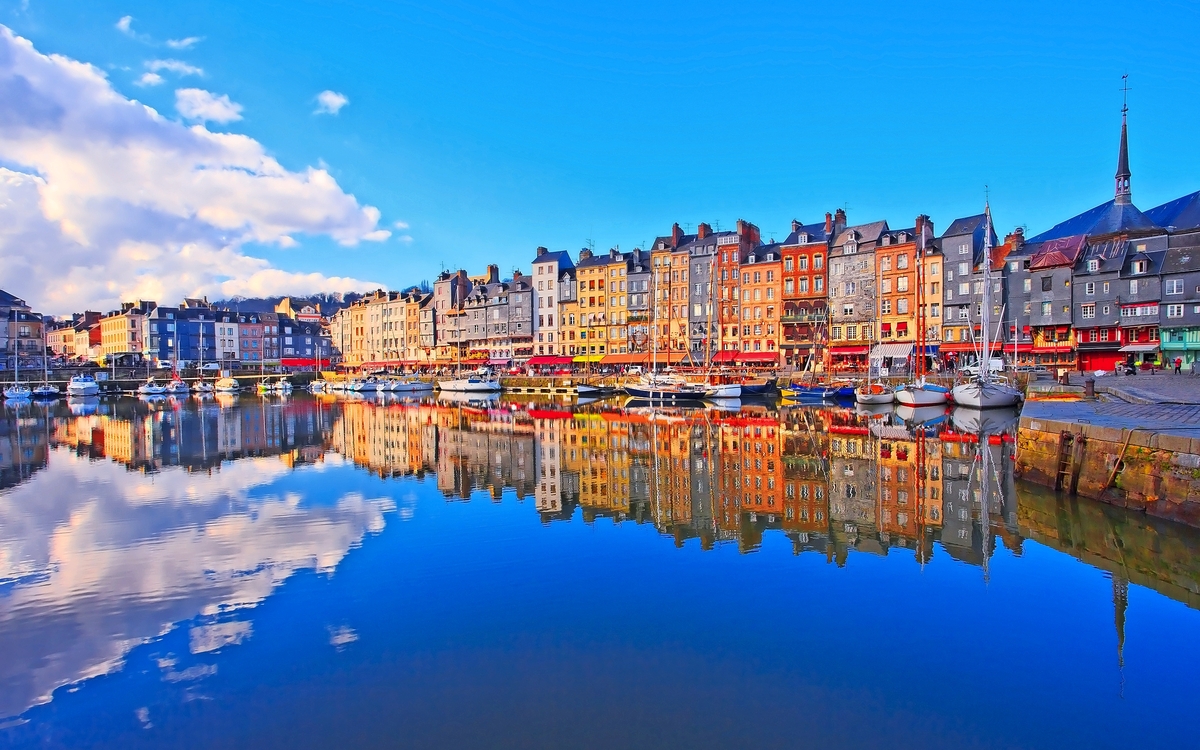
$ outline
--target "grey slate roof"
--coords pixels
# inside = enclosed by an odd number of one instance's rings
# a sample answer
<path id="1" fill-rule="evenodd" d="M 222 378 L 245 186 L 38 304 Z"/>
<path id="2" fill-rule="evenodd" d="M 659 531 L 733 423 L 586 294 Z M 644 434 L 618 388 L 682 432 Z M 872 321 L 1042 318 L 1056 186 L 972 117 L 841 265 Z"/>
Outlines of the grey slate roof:
<path id="1" fill-rule="evenodd" d="M 948 237 L 970 235 L 981 229 L 986 219 L 986 215 L 982 213 L 974 216 L 960 218 L 953 221 L 941 235 L 942 238 Z"/>
<path id="2" fill-rule="evenodd" d="M 1083 275 L 1119 272 L 1124 264 L 1128 242 L 1123 239 L 1113 239 L 1087 245 L 1080 256 L 1075 271 L 1076 275 Z M 1091 260 L 1097 260 L 1099 264 L 1097 271 L 1089 271 L 1088 267 Z"/>
<path id="3" fill-rule="evenodd" d="M 570 266 L 574 266 L 570 253 L 566 251 L 548 251 L 548 252 L 534 258 L 533 263 L 557 261 L 560 267 Z"/>
<path id="4" fill-rule="evenodd" d="M 1085 235 L 1090 237 L 1124 233 L 1129 234 L 1150 234 L 1161 230 L 1160 226 L 1133 205 L 1119 203 L 1113 199 L 1060 223 L 1027 241 L 1033 243 L 1077 235 Z"/>
<path id="5" fill-rule="evenodd" d="M 825 222 L 820 222 L 808 225 L 802 225 L 799 230 L 791 232 L 785 240 L 779 245 L 788 246 L 792 246 L 803 244 L 823 243 L 827 241 L 828 237 L 825 228 Z M 807 235 L 807 243 L 801 243 L 798 237 L 803 234 Z"/>
<path id="6" fill-rule="evenodd" d="M 1168 274 L 1200 271 L 1200 247 L 1178 247 L 1167 249 L 1161 269 L 1161 274 Z"/>
<path id="7" fill-rule="evenodd" d="M 888 223 L 884 220 L 865 224 L 847 227 L 836 236 L 833 244 L 840 247 L 852 238 L 861 243 L 866 242 L 876 242 L 882 234 L 888 230 Z"/>
<path id="8" fill-rule="evenodd" d="M 1182 231 L 1200 228 L 1200 190 L 1148 210 L 1144 214 L 1161 227 L 1168 228 L 1172 231 Z"/>

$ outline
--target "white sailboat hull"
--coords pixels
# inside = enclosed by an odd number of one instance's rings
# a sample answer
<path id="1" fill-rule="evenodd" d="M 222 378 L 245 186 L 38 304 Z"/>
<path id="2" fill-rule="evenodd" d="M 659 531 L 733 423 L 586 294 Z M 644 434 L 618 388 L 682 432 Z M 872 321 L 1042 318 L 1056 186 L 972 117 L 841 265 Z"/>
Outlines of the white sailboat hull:
<path id="1" fill-rule="evenodd" d="M 1005 408 L 1014 406 L 1021 401 L 1021 393 L 1013 387 L 1000 383 L 984 383 L 977 381 L 958 385 L 953 388 L 952 395 L 957 405 L 980 409 Z"/>
<path id="2" fill-rule="evenodd" d="M 439 389 L 443 391 L 467 393 L 490 392 L 498 392 L 502 389 L 498 380 L 489 380 L 470 378 L 468 379 L 460 379 L 441 381 L 437 383 Z"/>
<path id="3" fill-rule="evenodd" d="M 944 390 L 911 385 L 907 385 L 897 389 L 894 393 L 895 402 L 905 406 L 917 407 L 942 405 L 948 403 L 949 393 Z"/>
<path id="4" fill-rule="evenodd" d="M 705 394 L 707 398 L 722 399 L 739 399 L 742 394 L 742 386 L 739 384 L 727 384 L 725 385 L 710 385 Z"/>
<path id="5" fill-rule="evenodd" d="M 31 389 L 27 386 L 23 384 L 17 384 L 4 389 L 3 393 L 6 399 L 29 399 L 32 393 Z"/>
<path id="6" fill-rule="evenodd" d="M 397 381 L 392 386 L 391 391 L 401 393 L 407 393 L 427 391 L 432 390 L 434 386 L 432 383 L 417 381 Z"/>
<path id="7" fill-rule="evenodd" d="M 893 404 L 895 396 L 889 390 L 882 393 L 873 393 L 865 392 L 861 389 L 857 389 L 855 393 L 855 398 L 857 403 L 865 405 L 878 405 Z"/>

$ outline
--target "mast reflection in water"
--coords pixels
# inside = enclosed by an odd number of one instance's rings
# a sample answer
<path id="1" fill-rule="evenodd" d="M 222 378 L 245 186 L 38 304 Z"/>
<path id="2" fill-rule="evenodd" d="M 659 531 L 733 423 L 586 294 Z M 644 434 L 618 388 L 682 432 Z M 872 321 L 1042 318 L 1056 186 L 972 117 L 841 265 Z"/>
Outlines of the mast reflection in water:
<path id="1" fill-rule="evenodd" d="M 1115 746 L 1133 737 L 1181 740 L 1197 686 L 1200 535 L 1191 529 L 1018 486 L 1013 480 L 1012 418 L 981 424 L 968 413 L 867 414 L 839 408 L 745 406 L 735 411 L 632 408 L 603 403 L 575 409 L 527 403 L 404 402 L 381 396 L 374 400 L 286 399 L 120 401 L 9 407 L 0 425 L 0 716 L 9 717 L 0 737 L 15 745 L 235 744 L 296 746 L 795 745 L 859 746 L 884 741 L 931 746 Z M 984 694 L 1004 697 L 1010 711 L 977 710 Z"/>

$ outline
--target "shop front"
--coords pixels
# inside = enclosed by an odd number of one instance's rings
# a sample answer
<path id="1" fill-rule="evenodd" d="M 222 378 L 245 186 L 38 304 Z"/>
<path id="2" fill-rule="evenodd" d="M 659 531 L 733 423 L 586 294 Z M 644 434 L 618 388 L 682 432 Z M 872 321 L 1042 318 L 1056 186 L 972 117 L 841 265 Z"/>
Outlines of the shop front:
<path id="1" fill-rule="evenodd" d="M 868 364 L 868 356 L 871 349 L 866 345 L 855 345 L 851 346 L 829 346 L 829 370 L 836 372 L 854 371 L 861 372 L 866 371 Z"/>

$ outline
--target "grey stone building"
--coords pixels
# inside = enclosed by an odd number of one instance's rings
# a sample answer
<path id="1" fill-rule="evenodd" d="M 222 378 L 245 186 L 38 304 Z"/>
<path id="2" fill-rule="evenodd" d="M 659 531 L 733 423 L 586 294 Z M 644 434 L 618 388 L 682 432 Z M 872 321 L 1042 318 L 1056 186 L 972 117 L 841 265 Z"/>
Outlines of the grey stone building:
<path id="1" fill-rule="evenodd" d="M 879 244 L 881 236 L 889 231 L 887 221 L 879 221 L 866 224 L 846 227 L 834 237 L 830 247 L 829 276 L 830 344 L 829 348 L 830 364 L 834 367 L 866 367 L 870 334 L 876 318 L 877 289 L 874 253 Z M 846 336 L 848 326 L 854 326 L 859 335 L 854 341 Z"/>
<path id="2" fill-rule="evenodd" d="M 511 345 L 511 356 L 515 363 L 523 363 L 533 356 L 534 348 L 534 292 L 531 278 L 515 269 L 508 289 L 507 301 L 508 333 Z"/>
<path id="3" fill-rule="evenodd" d="M 720 326 L 714 303 L 715 288 L 713 276 L 716 268 L 717 250 L 717 236 L 711 234 L 703 239 L 696 239 L 684 245 L 688 252 L 691 269 L 689 281 L 688 315 L 689 327 L 689 348 L 694 358 L 701 362 L 706 361 L 717 352 Z M 709 352 L 704 352 L 706 340 Z"/>
<path id="4" fill-rule="evenodd" d="M 650 330 L 649 326 L 650 308 L 651 255 L 640 248 L 635 248 L 628 256 L 627 264 L 628 294 L 627 310 L 629 352 L 649 352 Z"/>
<path id="5" fill-rule="evenodd" d="M 1111 370 L 1116 362 L 1123 359 L 1119 331 L 1121 307 L 1120 302 L 1120 272 L 1125 260 L 1126 243 L 1118 239 L 1086 246 L 1074 270 L 1074 282 L 1072 286 L 1073 306 L 1072 320 L 1075 331 L 1077 354 L 1080 368 L 1084 370 Z"/>
<path id="6" fill-rule="evenodd" d="M 1134 364 L 1157 361 L 1160 342 L 1160 306 L 1163 290 L 1161 272 L 1167 250 L 1168 238 L 1165 234 L 1129 240 L 1120 274 L 1120 297 L 1121 353 L 1125 355 L 1127 361 Z"/>

